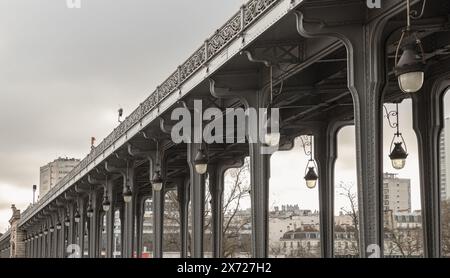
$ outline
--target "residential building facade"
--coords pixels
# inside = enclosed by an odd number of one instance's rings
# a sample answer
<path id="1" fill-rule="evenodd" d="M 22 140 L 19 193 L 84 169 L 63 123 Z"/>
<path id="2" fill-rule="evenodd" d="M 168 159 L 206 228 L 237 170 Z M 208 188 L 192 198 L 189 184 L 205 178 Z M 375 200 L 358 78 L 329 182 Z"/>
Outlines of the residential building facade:
<path id="1" fill-rule="evenodd" d="M 39 199 L 43 196 L 63 178 L 81 161 L 79 159 L 71 158 L 61 158 L 61 157 L 51 162 L 44 166 L 40 167 L 40 172 L 39 195 Z"/>

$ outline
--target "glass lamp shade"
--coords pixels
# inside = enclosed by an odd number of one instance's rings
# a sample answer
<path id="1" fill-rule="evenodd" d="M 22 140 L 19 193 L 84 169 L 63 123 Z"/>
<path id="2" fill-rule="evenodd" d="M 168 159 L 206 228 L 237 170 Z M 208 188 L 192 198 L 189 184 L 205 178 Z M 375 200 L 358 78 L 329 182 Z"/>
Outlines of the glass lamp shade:
<path id="1" fill-rule="evenodd" d="M 63 227 L 62 226 L 60 222 L 59 221 L 56 225 L 56 229 L 59 230 Z"/>
<path id="2" fill-rule="evenodd" d="M 163 180 L 160 174 L 160 171 L 155 171 L 155 173 L 152 180 L 152 186 L 154 191 L 161 191 L 163 186 Z"/>
<path id="3" fill-rule="evenodd" d="M 127 203 L 131 202 L 132 198 L 132 192 L 129 186 L 128 185 L 123 193 L 124 202 Z"/>
<path id="4" fill-rule="evenodd" d="M 414 93 L 418 91 L 422 88 L 424 81 L 424 65 L 423 61 L 419 55 L 416 50 L 416 45 L 407 45 L 403 50 L 403 52 L 395 68 L 395 73 L 398 79 L 399 86 L 402 91 L 406 93 Z"/>
<path id="5" fill-rule="evenodd" d="M 393 168 L 399 170 L 403 169 L 406 163 L 406 160 L 404 159 L 393 159 L 391 160 Z"/>
<path id="6" fill-rule="evenodd" d="M 202 175 L 206 173 L 207 171 L 207 167 L 208 165 L 204 163 L 200 163 L 202 164 L 195 164 L 195 169 L 198 174 Z"/>
<path id="7" fill-rule="evenodd" d="M 54 228 L 52 225 L 49 229 L 50 232 L 53 233 L 55 229 Z"/>
<path id="8" fill-rule="evenodd" d="M 66 215 L 64 222 L 64 224 L 67 228 L 70 224 L 70 220 L 68 215 Z"/>
<path id="9" fill-rule="evenodd" d="M 37 238 L 40 236 L 36 235 L 34 237 L 35 239 L 39 239 Z"/>
<path id="10" fill-rule="evenodd" d="M 45 234 L 43 235 L 47 235 L 48 233 L 48 229 L 45 229 L 43 233 Z"/>
<path id="11" fill-rule="evenodd" d="M 87 217 L 89 218 L 93 217 L 93 215 L 94 213 L 92 208 L 90 206 L 87 211 Z"/>
<path id="12" fill-rule="evenodd" d="M 195 169 L 198 174 L 202 175 L 206 173 L 207 172 L 208 160 L 208 159 L 205 152 L 203 148 L 200 148 L 198 151 L 194 160 Z"/>
<path id="13" fill-rule="evenodd" d="M 80 223 L 79 222 L 81 218 L 80 213 L 79 215 L 78 209 L 75 214 L 74 219 L 76 223 Z"/>
<path id="14" fill-rule="evenodd" d="M 318 177 L 318 176 L 315 171 L 314 167 L 309 167 L 308 171 L 304 178 L 306 182 L 306 186 L 310 189 L 315 188 L 317 183 Z"/>
<path id="15" fill-rule="evenodd" d="M 280 138 L 281 136 L 279 132 L 275 133 L 266 133 L 265 136 L 265 143 L 270 146 L 273 147 L 278 145 L 280 141 Z"/>
<path id="16" fill-rule="evenodd" d="M 43 236 L 43 232 L 40 232 L 39 235 L 39 237 L 42 237 Z"/>
<path id="17" fill-rule="evenodd" d="M 422 88 L 424 81 L 424 72 L 423 72 L 417 71 L 419 72 L 410 72 L 402 74 L 398 76 L 398 80 L 399 86 L 402 91 L 406 93 L 414 93 L 418 91 Z"/>
<path id="18" fill-rule="evenodd" d="M 110 203 L 108 198 L 109 197 L 105 196 L 103 201 L 102 204 L 103 211 L 107 212 L 108 210 L 109 212 L 110 207 Z"/>
<path id="19" fill-rule="evenodd" d="M 390 157 L 393 168 L 399 170 L 403 169 L 406 163 L 406 159 L 408 155 L 404 149 L 402 145 L 402 142 L 396 142 L 398 143 L 394 143 L 394 147 L 390 155 L 388 156 Z"/>

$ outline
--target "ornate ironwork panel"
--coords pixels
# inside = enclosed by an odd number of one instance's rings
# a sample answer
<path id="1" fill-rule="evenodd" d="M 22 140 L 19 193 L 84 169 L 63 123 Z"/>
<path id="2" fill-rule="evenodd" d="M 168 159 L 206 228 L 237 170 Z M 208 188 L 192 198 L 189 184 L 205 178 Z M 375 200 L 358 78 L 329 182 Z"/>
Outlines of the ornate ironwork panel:
<path id="1" fill-rule="evenodd" d="M 207 45 L 208 49 L 207 54 L 208 52 L 208 57 L 211 57 L 221 50 L 226 44 L 238 35 L 241 30 L 241 13 L 238 13 L 230 20 L 211 37 L 208 41 Z"/>

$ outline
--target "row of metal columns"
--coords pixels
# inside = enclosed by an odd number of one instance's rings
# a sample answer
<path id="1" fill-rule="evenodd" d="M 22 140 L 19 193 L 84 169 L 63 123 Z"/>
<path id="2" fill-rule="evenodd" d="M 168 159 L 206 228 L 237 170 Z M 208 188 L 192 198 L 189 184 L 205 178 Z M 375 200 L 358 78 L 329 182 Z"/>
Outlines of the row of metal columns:
<path id="1" fill-rule="evenodd" d="M 442 99 L 435 96 L 441 96 L 449 85 L 441 80 L 431 80 L 426 85 L 424 91 L 413 98 L 414 126 L 419 142 L 418 146 L 420 166 L 425 257 L 440 257 L 439 191 L 439 167 L 438 159 L 439 147 L 438 143 L 442 119 Z M 315 158 L 318 162 L 320 181 L 319 191 L 322 257 L 333 257 L 333 235 L 334 163 L 336 159 L 336 135 L 341 126 L 349 123 L 334 123 L 317 130 L 315 136 Z M 196 173 L 192 163 L 193 158 L 201 144 L 188 144 L 188 161 L 190 161 L 190 177 L 179 184 L 180 222 L 181 257 L 188 257 L 188 207 L 190 201 L 192 206 L 191 216 L 192 222 L 191 257 L 203 257 L 204 200 L 205 184 L 204 177 Z M 250 161 L 252 212 L 252 226 L 253 234 L 252 245 L 254 257 L 267 257 L 268 233 L 268 182 L 270 170 L 269 163 L 270 155 L 261 154 L 261 144 L 250 144 Z M 131 203 L 125 205 L 123 227 L 123 257 L 132 257 L 134 245 L 140 254 L 142 242 L 142 203 L 136 208 L 136 195 Z M 222 212 L 223 172 L 213 165 L 209 169 L 210 189 L 212 193 L 213 225 L 213 252 L 215 257 L 221 257 Z M 27 245 L 27 253 L 32 257 L 64 257 L 66 227 L 63 224 L 62 229 L 30 241 Z M 162 257 L 163 247 L 163 227 L 164 191 L 153 192 L 154 230 L 154 257 Z M 95 214 L 90 220 L 89 257 L 99 257 L 99 208 L 93 203 Z M 113 224 L 115 211 L 112 207 L 106 214 L 107 238 L 106 257 L 112 257 Z M 378 148 L 369 155 L 362 146 L 362 142 L 357 142 L 359 153 L 366 153 L 357 159 L 366 158 L 379 163 L 381 156 L 381 145 L 375 144 Z M 78 225 L 78 244 L 84 251 L 84 225 Z M 384 224 L 380 218 L 366 218 L 365 222 L 371 227 Z M 81 218 L 80 223 L 85 223 L 84 202 L 81 198 L 79 204 Z M 135 215 L 138 226 L 138 245 L 133 244 Z M 378 118 L 374 121 L 376 138 L 382 133 Z M 73 238 L 73 220 L 67 231 L 69 238 Z M 358 166 L 358 176 L 365 177 L 369 174 Z M 381 206 L 380 200 L 377 198 L 370 201 L 375 202 L 374 207 Z M 381 168 L 376 167 L 376 175 L 381 179 Z M 375 114 L 381 116 L 381 109 L 376 109 Z M 362 216 L 368 208 L 362 205 Z M 356 132 L 360 139 L 361 125 Z M 113 199 L 112 189 L 107 194 Z M 368 197 L 360 196 L 360 200 L 364 201 Z M 362 244 L 365 253 L 366 245 Z"/>

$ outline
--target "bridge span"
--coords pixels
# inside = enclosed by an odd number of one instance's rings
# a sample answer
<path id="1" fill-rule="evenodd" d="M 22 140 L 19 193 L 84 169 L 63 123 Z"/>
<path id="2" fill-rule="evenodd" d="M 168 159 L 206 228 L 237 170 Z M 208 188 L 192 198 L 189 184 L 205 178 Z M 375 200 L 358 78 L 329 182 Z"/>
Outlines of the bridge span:
<path id="1" fill-rule="evenodd" d="M 101 241 L 106 240 L 105 257 L 113 257 L 114 212 L 119 209 L 121 222 L 121 256 L 127 258 L 142 253 L 143 201 L 151 197 L 153 208 L 153 257 L 160 258 L 163 254 L 163 230 L 164 196 L 168 191 L 176 190 L 179 204 L 181 257 L 204 257 L 204 228 L 205 190 L 211 193 L 213 257 L 221 257 L 223 253 L 222 239 L 224 170 L 241 166 L 245 157 L 250 158 L 252 257 L 268 257 L 268 200 L 271 154 L 263 151 L 267 144 L 245 140 L 237 143 L 173 143 L 171 131 L 176 123 L 171 117 L 172 110 L 181 107 L 194 111 L 194 100 L 202 99 L 204 108 L 215 107 L 225 113 L 226 108 L 280 108 L 278 151 L 289 150 L 298 135 L 314 135 L 314 157 L 319 188 L 321 256 L 333 258 L 334 198 L 334 165 L 337 154 L 336 133 L 344 126 L 355 125 L 356 137 L 360 257 L 372 255 L 373 246 L 379 246 L 383 256 L 383 238 L 382 125 L 384 103 L 398 103 L 407 98 L 413 99 L 414 127 L 418 140 L 425 257 L 440 257 L 440 198 L 438 146 L 443 117 L 443 95 L 450 85 L 450 46 L 449 23 L 450 7 L 448 0 L 427 1 L 421 13 L 422 1 L 411 0 L 410 5 L 416 12 L 414 16 L 407 16 L 407 0 L 384 0 L 380 8 L 369 8 L 366 0 L 250 0 L 210 37 L 95 148 L 71 172 L 36 203 L 21 213 L 14 207 L 10 230 L 0 237 L 0 257 L 63 258 L 68 256 L 67 247 L 73 245 L 80 246 L 84 257 L 101 257 Z M 408 73 L 424 72 L 423 86 L 408 88 Z M 403 64 L 407 51 L 417 47 L 414 59 Z M 106 238 L 102 239 L 102 219 L 106 216 Z M 407 19 L 411 19 L 412 29 L 407 28 Z M 199 168 L 207 164 L 206 172 Z M 398 78 L 406 82 L 399 85 Z"/>

